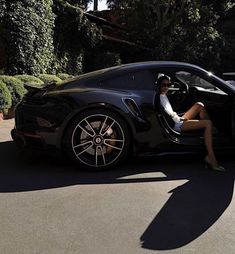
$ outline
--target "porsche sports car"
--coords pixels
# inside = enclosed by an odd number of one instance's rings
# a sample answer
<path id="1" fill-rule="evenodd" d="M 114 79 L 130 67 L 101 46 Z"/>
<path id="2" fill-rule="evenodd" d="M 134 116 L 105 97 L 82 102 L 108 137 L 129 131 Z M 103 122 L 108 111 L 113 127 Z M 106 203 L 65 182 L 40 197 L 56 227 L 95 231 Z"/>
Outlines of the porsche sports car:
<path id="1" fill-rule="evenodd" d="M 185 132 L 179 133 L 174 130 L 170 119 L 164 113 L 159 106 L 159 93 L 156 87 L 156 81 L 159 75 L 165 74 L 171 77 L 172 84 L 167 95 L 175 111 L 180 115 L 198 100 L 204 104 L 217 131 L 214 134 L 214 147 L 220 149 L 235 149 L 235 87 L 203 69 L 197 66 L 185 63 L 177 62 L 155 61 L 157 62 L 145 62 L 128 64 L 95 71 L 70 79 L 59 85 L 52 84 L 41 89 L 31 87 L 26 95 L 16 109 L 15 127 L 12 131 L 12 136 L 15 142 L 22 147 L 31 147 L 44 149 L 57 148 L 67 155 L 80 166 L 90 169 L 106 169 L 112 167 L 130 155 L 151 155 L 170 152 L 179 152 L 202 151 L 204 147 L 204 141 L 203 132 Z"/>

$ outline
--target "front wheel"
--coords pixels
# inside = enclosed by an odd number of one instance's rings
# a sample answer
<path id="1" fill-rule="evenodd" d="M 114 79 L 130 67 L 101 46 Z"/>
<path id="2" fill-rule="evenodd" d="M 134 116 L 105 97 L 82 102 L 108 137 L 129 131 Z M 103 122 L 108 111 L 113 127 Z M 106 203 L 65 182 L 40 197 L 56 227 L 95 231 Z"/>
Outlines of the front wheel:
<path id="1" fill-rule="evenodd" d="M 72 122 L 67 131 L 65 138 L 65 150 L 71 159 L 86 168 L 94 170 L 101 170 L 109 168 L 115 165 L 127 156 L 130 145 L 130 138 L 129 131 L 124 121 L 117 115 L 109 110 L 102 109 L 85 111 Z"/>

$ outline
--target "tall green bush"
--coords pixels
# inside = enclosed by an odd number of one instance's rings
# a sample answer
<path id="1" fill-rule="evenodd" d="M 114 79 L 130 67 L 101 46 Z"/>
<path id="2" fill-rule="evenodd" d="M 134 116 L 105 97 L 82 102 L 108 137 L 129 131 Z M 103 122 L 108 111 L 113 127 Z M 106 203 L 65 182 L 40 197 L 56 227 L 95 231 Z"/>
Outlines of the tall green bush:
<path id="1" fill-rule="evenodd" d="M 6 113 L 9 108 L 11 108 L 12 104 L 11 95 L 6 85 L 7 84 L 4 84 L 1 80 L 0 83 L 0 113 Z"/>
<path id="2" fill-rule="evenodd" d="M 2 22 L 7 32 L 8 50 L 8 61 L 7 72 L 13 74 L 25 73 L 34 74 L 50 71 L 53 60 L 54 47 L 53 46 L 53 37 L 54 15 L 52 11 L 52 0 L 24 0 L 26 1 L 18 0 L 12 1 L 5 1 L 5 12 L 2 14 L 3 18 Z"/>
<path id="3" fill-rule="evenodd" d="M 14 106 L 18 103 L 20 102 L 24 95 L 27 91 L 24 87 L 23 82 L 20 80 L 14 77 L 3 75 L 0 76 L 0 81 L 6 84 L 7 87 L 11 95 L 12 102 L 12 106 Z"/>

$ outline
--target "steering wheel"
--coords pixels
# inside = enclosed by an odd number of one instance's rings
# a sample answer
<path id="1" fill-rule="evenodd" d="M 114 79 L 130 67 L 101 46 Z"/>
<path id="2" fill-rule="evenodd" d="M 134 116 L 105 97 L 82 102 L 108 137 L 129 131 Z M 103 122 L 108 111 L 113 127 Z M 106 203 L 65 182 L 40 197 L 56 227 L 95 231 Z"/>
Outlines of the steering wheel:
<path id="1" fill-rule="evenodd" d="M 188 84 L 184 83 L 174 82 L 173 81 L 171 89 L 170 87 L 169 89 L 169 93 L 170 92 L 173 98 L 176 108 L 180 108 L 184 103 L 184 102 L 188 96 L 189 92 L 189 88 Z"/>

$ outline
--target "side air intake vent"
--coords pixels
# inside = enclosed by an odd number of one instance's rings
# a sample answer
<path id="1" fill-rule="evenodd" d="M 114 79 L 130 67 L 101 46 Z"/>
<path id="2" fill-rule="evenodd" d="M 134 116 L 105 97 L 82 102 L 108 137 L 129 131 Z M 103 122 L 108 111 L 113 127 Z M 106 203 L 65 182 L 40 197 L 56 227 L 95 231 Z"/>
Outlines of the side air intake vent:
<path id="1" fill-rule="evenodd" d="M 141 113 L 136 103 L 133 99 L 129 98 L 124 98 L 123 100 L 125 104 L 134 116 L 141 117 Z"/>

